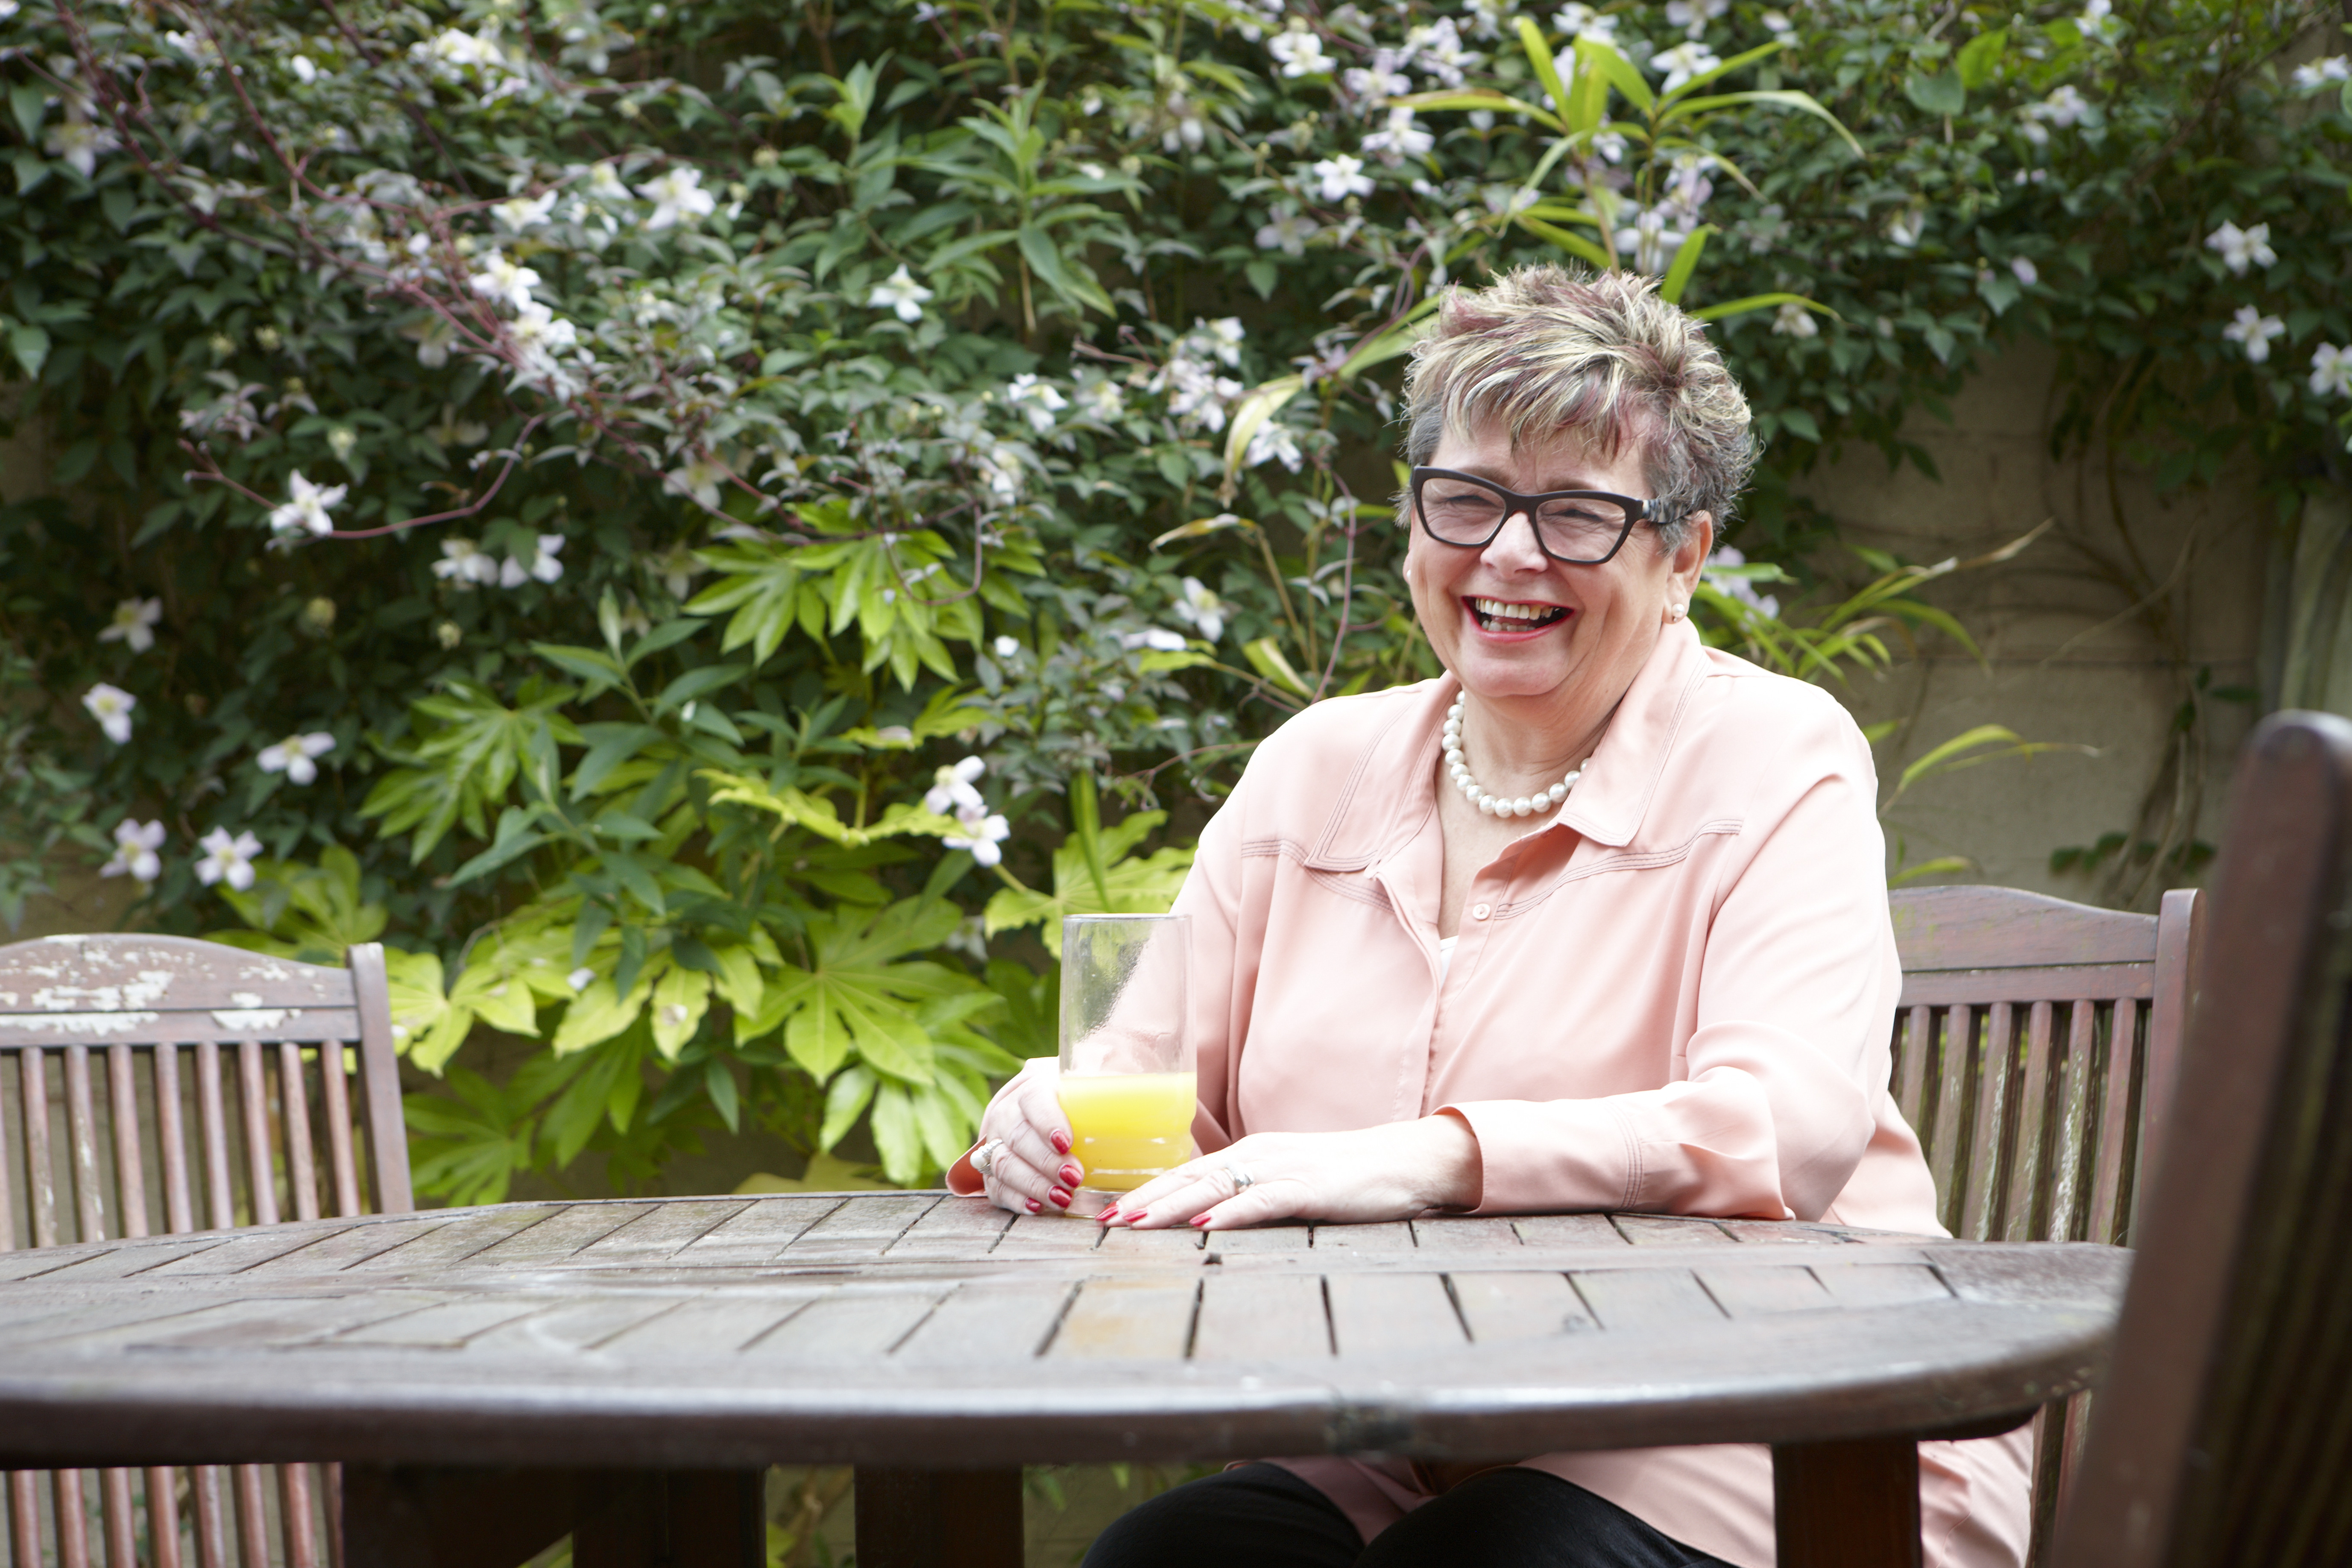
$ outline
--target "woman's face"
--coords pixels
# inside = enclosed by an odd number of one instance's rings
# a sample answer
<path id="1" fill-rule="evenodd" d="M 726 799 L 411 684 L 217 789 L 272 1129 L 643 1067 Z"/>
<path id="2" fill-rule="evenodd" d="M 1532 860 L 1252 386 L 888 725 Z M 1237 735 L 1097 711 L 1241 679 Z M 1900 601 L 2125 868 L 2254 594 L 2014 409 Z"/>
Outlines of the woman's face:
<path id="1" fill-rule="evenodd" d="M 1439 542 L 1411 515 L 1406 572 L 1421 624 L 1440 658 L 1471 695 L 1491 700 L 1557 698 L 1564 706 L 1594 700 L 1613 705 L 1648 658 L 1673 605 L 1687 605 L 1712 541 L 1712 524 L 1706 513 L 1694 514 L 1683 547 L 1662 552 L 1651 526 L 1639 523 L 1612 560 L 1594 566 L 1555 562 L 1538 549 L 1530 519 L 1519 512 L 1482 549 Z M 1488 428 L 1441 440 L 1430 465 L 1485 478 L 1519 495 L 1585 489 L 1646 500 L 1650 493 L 1638 452 L 1631 442 L 1607 461 L 1570 431 L 1514 447 L 1506 428 Z M 1516 617 L 1492 613 L 1496 604 L 1521 609 Z"/>

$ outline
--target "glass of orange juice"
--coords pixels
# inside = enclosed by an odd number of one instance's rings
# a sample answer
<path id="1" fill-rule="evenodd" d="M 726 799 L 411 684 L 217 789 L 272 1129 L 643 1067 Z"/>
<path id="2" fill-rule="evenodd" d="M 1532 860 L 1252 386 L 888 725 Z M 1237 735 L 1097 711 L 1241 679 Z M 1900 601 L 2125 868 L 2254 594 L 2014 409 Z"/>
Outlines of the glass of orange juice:
<path id="1" fill-rule="evenodd" d="M 1072 1155 L 1086 1173 L 1067 1213 L 1091 1217 L 1114 1205 L 1120 1195 L 1192 1157 L 1191 1127 L 1197 1100 L 1193 1047 L 1189 1031 L 1186 988 L 1191 921 L 1180 915 L 1079 915 L 1063 921 L 1058 1099 L 1073 1130 Z"/>

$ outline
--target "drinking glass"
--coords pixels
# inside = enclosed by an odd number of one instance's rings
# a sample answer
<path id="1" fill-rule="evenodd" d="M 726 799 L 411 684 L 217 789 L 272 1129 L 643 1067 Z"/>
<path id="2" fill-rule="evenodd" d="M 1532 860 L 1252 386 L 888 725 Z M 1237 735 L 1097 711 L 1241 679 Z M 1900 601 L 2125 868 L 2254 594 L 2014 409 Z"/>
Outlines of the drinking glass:
<path id="1" fill-rule="evenodd" d="M 1072 1155 L 1086 1173 L 1067 1213 L 1089 1217 L 1115 1205 L 1118 1196 L 1192 1158 L 1191 1127 L 1197 1100 L 1194 1050 L 1189 1031 L 1186 989 L 1190 917 L 1176 915 L 1078 915 L 1064 919 L 1057 1097 L 1073 1130 Z"/>

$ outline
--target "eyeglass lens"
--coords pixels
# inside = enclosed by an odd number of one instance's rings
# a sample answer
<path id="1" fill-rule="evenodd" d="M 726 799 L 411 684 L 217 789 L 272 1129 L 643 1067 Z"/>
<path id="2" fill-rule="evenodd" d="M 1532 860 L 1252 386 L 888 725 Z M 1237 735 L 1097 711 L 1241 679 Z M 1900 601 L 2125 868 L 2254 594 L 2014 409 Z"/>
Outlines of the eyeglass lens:
<path id="1" fill-rule="evenodd" d="M 1544 500 L 1537 509 L 1534 521 L 1542 548 L 1551 556 L 1570 563 L 1596 562 L 1610 556 L 1633 520 L 1631 510 L 1614 500 L 1595 496 L 1567 495 Z M 1425 478 L 1419 491 L 1420 512 L 1430 533 L 1444 542 L 1483 545 L 1496 535 L 1510 504 L 1502 492 L 1472 479 L 1431 474 Z"/>

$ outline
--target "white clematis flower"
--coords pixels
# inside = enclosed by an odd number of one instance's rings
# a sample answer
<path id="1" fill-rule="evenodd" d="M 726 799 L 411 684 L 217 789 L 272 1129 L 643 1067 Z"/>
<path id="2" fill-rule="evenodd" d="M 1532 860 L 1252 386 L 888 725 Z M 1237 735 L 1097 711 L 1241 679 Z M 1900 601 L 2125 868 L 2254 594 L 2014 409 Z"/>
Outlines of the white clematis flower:
<path id="1" fill-rule="evenodd" d="M 2263 223 L 2242 230 L 2231 222 L 2223 222 L 2205 241 L 2206 247 L 2221 255 L 2229 271 L 2234 275 L 2244 275 L 2252 266 L 2267 268 L 2277 262 L 2277 255 L 2268 243 L 2268 225 Z"/>
<path id="2" fill-rule="evenodd" d="M 106 878 L 127 874 L 141 883 L 152 883 L 161 876 L 161 863 L 158 852 L 165 837 L 165 827 L 160 819 L 142 824 L 133 818 L 124 817 L 112 831 L 117 848 L 112 858 L 100 868 L 100 875 Z"/>
<path id="3" fill-rule="evenodd" d="M 533 303 L 532 290 L 542 281 L 535 270 L 515 262 L 495 248 L 485 255 L 478 269 L 468 278 L 469 286 L 475 293 L 504 303 L 513 310 L 521 310 Z"/>
<path id="4" fill-rule="evenodd" d="M 1311 164 L 1306 174 L 1325 203 L 1338 203 L 1351 195 L 1370 195 L 1374 189 L 1373 182 L 1360 172 L 1365 167 L 1362 160 L 1352 155 L 1341 153 Z"/>
<path id="5" fill-rule="evenodd" d="M 719 506 L 720 487 L 729 476 L 726 468 L 705 453 L 698 450 L 687 453 L 680 467 L 664 476 L 664 492 L 689 497 L 706 510 L 715 510 Z"/>
<path id="6" fill-rule="evenodd" d="M 2337 55 L 2297 68 L 2292 75 L 2292 85 L 2298 91 L 2313 91 L 2336 83 L 2352 80 L 2352 57 Z"/>
<path id="7" fill-rule="evenodd" d="M 498 562 L 473 540 L 451 536 L 441 542 L 443 559 L 433 563 L 432 570 L 435 575 L 462 587 L 496 583 L 499 575 Z"/>
<path id="8" fill-rule="evenodd" d="M 983 759 L 976 755 L 969 755 L 955 764 L 941 766 L 935 771 L 934 783 L 923 797 L 925 809 L 936 815 L 962 815 L 969 812 L 985 812 L 985 801 L 975 787 L 975 782 L 985 773 L 986 765 Z"/>
<path id="9" fill-rule="evenodd" d="M 330 510 L 344 499 L 349 486 L 320 487 L 308 480 L 299 469 L 289 475 L 289 500 L 270 511 L 268 522 L 282 541 L 290 541 L 302 536 L 323 537 L 334 531 Z"/>
<path id="10" fill-rule="evenodd" d="M 153 646 L 155 638 L 152 628 L 160 622 L 163 611 L 160 598 L 132 598 L 119 602 L 110 622 L 99 635 L 100 641 L 123 641 L 132 653 L 145 652 Z"/>
<path id="11" fill-rule="evenodd" d="M 527 564 L 519 555 L 510 554 L 500 568 L 499 585 L 511 590 L 532 579 L 550 584 L 560 580 L 563 574 L 562 563 L 556 558 L 565 543 L 563 536 L 555 534 L 538 535 L 536 553 Z"/>
<path id="12" fill-rule="evenodd" d="M 2310 361 L 2309 388 L 2316 395 L 2352 396 L 2352 349 L 2324 343 L 2316 347 Z"/>
<path id="13" fill-rule="evenodd" d="M 659 231 L 684 222 L 689 224 L 711 214 L 716 206 L 715 196 L 700 188 L 701 172 L 688 166 L 677 166 L 652 181 L 636 187 L 637 194 L 655 204 L 655 209 L 643 226 L 649 231 Z"/>
<path id="14" fill-rule="evenodd" d="M 233 839 L 226 829 L 215 827 L 198 841 L 205 853 L 196 866 L 197 878 L 206 887 L 224 881 L 232 889 L 241 891 L 250 888 L 257 877 L 251 860 L 261 850 L 261 842 L 249 831 L 240 831 Z"/>
<path id="15" fill-rule="evenodd" d="M 1818 335 L 1819 327 L 1811 312 L 1800 303 L 1788 302 L 1779 306 L 1772 329 L 1773 333 L 1799 339 L 1809 339 Z"/>
<path id="16" fill-rule="evenodd" d="M 1428 153 L 1434 145 L 1434 135 L 1415 126 L 1413 109 L 1398 105 L 1388 110 L 1385 127 L 1364 137 L 1361 142 L 1362 152 L 1376 157 L 1386 166 L 1397 167 L 1409 159 L 1418 159 Z"/>
<path id="17" fill-rule="evenodd" d="M 1171 607 L 1175 617 L 1194 626 L 1203 639 L 1213 643 L 1220 640 L 1227 611 L 1224 602 L 1196 577 L 1187 576 L 1181 580 L 1181 600 Z"/>
<path id="18" fill-rule="evenodd" d="M 318 770 L 314 759 L 334 749 L 336 742 L 332 734 L 321 731 L 289 736 L 279 742 L 263 749 L 257 757 L 257 763 L 265 773 L 283 772 L 289 783 L 298 786 L 307 786 L 315 781 Z"/>
<path id="19" fill-rule="evenodd" d="M 2281 319 L 2274 316 L 2263 316 L 2255 306 L 2244 306 L 2236 310 L 2232 323 L 2222 330 L 2224 339 L 2242 345 L 2250 363 L 2262 363 L 2269 358 L 2271 339 L 2284 335 L 2284 327 Z"/>
<path id="20" fill-rule="evenodd" d="M 948 848 L 967 850 L 981 867 L 993 867 L 1000 864 L 1003 855 L 997 846 L 1010 836 L 1009 823 L 1002 815 L 989 815 L 973 821 L 965 822 L 969 836 L 944 837 L 940 842 Z"/>
<path id="21" fill-rule="evenodd" d="M 517 233 L 524 233 L 544 226 L 548 221 L 556 198 L 555 193 L 548 192 L 535 198 L 516 196 L 490 207 L 491 216 L 499 226 Z"/>
<path id="22" fill-rule="evenodd" d="M 118 745 L 127 743 L 132 733 L 131 711 L 137 707 L 137 698 L 108 683 L 101 682 L 93 686 L 82 698 L 82 704 L 97 721 L 110 741 Z"/>
<path id="23" fill-rule="evenodd" d="M 1328 74 L 1336 68 L 1334 62 L 1323 53 L 1323 38 L 1309 29 L 1303 19 L 1294 17 L 1288 29 L 1267 39 L 1267 52 L 1281 63 L 1281 75 L 1293 79 Z"/>
<path id="24" fill-rule="evenodd" d="M 912 323 L 920 320 L 923 312 L 921 304 L 933 297 L 933 292 L 913 279 L 906 265 L 901 264 L 887 279 L 874 286 L 868 300 L 869 308 L 887 308 L 892 310 L 902 321 Z"/>
<path id="25" fill-rule="evenodd" d="M 1068 399 L 1050 383 L 1033 374 L 1024 373 L 1014 377 L 1007 391 L 1006 401 L 1021 410 L 1034 429 L 1040 434 L 1050 432 L 1055 424 L 1055 414 L 1070 406 Z"/>

